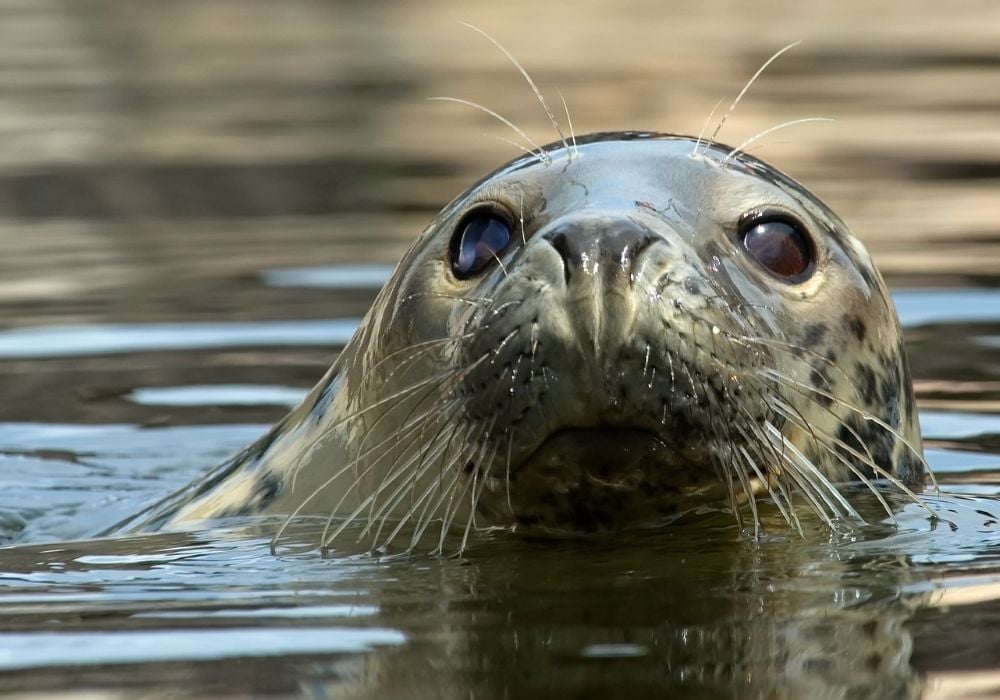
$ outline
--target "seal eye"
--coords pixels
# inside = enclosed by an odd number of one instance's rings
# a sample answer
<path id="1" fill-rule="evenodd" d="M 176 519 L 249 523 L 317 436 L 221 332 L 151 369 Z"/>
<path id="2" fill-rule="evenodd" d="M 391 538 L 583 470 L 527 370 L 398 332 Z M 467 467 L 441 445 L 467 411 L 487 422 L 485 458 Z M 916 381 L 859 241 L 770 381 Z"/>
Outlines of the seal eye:
<path id="1" fill-rule="evenodd" d="M 787 219 L 756 219 L 744 225 L 741 232 L 743 246 L 753 259 L 775 276 L 791 282 L 802 282 L 811 274 L 814 261 L 813 249 L 809 239 L 798 223 Z"/>
<path id="2" fill-rule="evenodd" d="M 452 271 L 458 279 L 467 279 L 483 270 L 492 262 L 498 259 L 499 254 L 505 249 L 511 238 L 510 226 L 506 221 L 490 211 L 480 211 L 467 216 L 458 227 L 451 241 L 450 254 Z"/>

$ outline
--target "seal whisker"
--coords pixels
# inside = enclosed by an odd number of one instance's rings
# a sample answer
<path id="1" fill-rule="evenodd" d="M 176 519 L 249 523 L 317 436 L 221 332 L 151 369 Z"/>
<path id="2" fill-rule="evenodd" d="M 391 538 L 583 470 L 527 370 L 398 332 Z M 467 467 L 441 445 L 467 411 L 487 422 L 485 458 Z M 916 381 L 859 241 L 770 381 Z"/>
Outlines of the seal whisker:
<path id="1" fill-rule="evenodd" d="M 335 508 L 331 510 L 326 522 L 321 538 L 321 547 L 324 551 L 328 550 L 333 541 L 341 535 L 347 527 L 354 523 L 360 514 L 371 507 L 371 505 L 380 494 L 386 488 L 398 477 L 403 474 L 416 457 L 416 455 L 398 468 L 395 474 L 381 480 L 379 486 L 363 499 L 359 503 L 332 531 L 333 523 L 336 518 L 340 507 L 348 496 L 352 493 L 358 481 L 347 489 Z M 371 527 L 370 521 L 359 535 L 358 540 L 365 536 Z"/>
<path id="2" fill-rule="evenodd" d="M 441 489 L 437 499 L 429 509 L 432 502 L 429 499 L 417 521 L 416 525 L 412 534 L 408 551 L 413 551 L 419 543 L 428 527 L 443 504 L 448 501 L 449 507 L 463 475 L 461 469 L 454 469 L 452 479 L 445 488 Z M 454 460 L 455 465 L 462 460 L 461 455 Z"/>
<path id="3" fill-rule="evenodd" d="M 803 395 L 809 397 L 809 392 L 822 397 L 858 415 L 863 420 L 874 423 L 901 442 L 915 458 L 919 460 L 932 484 L 933 488 L 939 490 L 936 478 L 931 468 L 922 455 L 904 435 L 881 419 L 862 409 L 826 391 L 803 383 L 790 377 L 787 377 L 772 369 L 768 369 L 766 373 L 777 379 L 782 379 Z"/>
<path id="4" fill-rule="evenodd" d="M 728 494 L 732 510 L 739 526 L 742 530 L 742 514 L 733 478 L 734 471 L 750 502 L 755 522 L 755 534 L 759 528 L 759 520 L 753 496 L 749 490 L 745 475 L 741 470 L 732 468 L 731 451 L 733 442 L 728 432 L 728 424 L 722 423 L 727 433 L 727 439 L 723 444 L 729 448 L 730 454 L 730 459 L 723 459 L 719 454 L 719 449 L 711 450 L 712 460 L 715 464 L 716 470 L 721 472 L 725 479 Z M 696 382 L 686 362 L 684 368 L 687 374 L 690 385 L 696 401 L 699 386 L 709 413 L 708 427 L 714 432 L 720 424 L 714 412 L 713 402 L 707 382 Z M 694 346 L 698 347 L 696 336 L 694 332 L 694 322 L 692 319 L 692 339 Z M 711 439 L 708 444 L 714 444 L 722 441 Z M 666 423 L 666 414 L 660 421 Z"/>
<path id="5" fill-rule="evenodd" d="M 472 371 L 480 364 L 489 359 L 490 355 L 486 354 L 473 362 L 468 367 L 457 369 L 452 369 L 427 378 L 395 392 L 360 410 L 347 414 L 333 423 L 333 427 L 339 427 L 344 424 L 357 419 L 375 409 L 389 403 L 395 404 L 402 400 L 407 398 L 421 389 L 430 386 L 432 390 L 436 388 L 440 390 L 456 384 L 467 374 Z M 311 449 L 323 436 L 322 432 L 304 446 L 304 451 Z M 422 400 L 433 394 L 433 391 L 429 391 Z"/>
<path id="6" fill-rule="evenodd" d="M 747 498 L 747 502 L 751 510 L 754 526 L 754 540 L 759 539 L 761 534 L 761 523 L 755 495 L 747 473 L 737 465 L 734 465 L 733 471 L 735 471 L 742 485 Z M 735 452 L 732 441 L 729 444 L 729 455 L 731 459 L 740 452 Z"/>
<path id="7" fill-rule="evenodd" d="M 463 407 L 459 401 L 455 412 L 435 438 L 436 440 L 444 430 L 450 427 L 450 434 L 445 441 L 446 447 L 440 462 L 441 466 L 438 471 L 438 478 L 426 488 L 423 495 L 413 501 L 413 504 L 407 513 L 390 535 L 386 542 L 392 542 L 407 520 L 411 519 L 421 501 L 428 498 L 436 489 L 443 492 L 444 476 L 449 470 L 455 470 L 456 476 L 462 472 L 455 468 L 464 457 L 464 448 L 456 445 L 455 439 L 461 429 L 467 426 L 465 421 L 456 421 L 452 419 Z M 417 521 L 418 526 L 431 501 L 427 500 Z M 411 481 L 414 490 L 421 475 Z M 458 446 L 454 455 L 449 457 L 449 453 Z M 466 431 L 472 433 L 472 429 Z"/>
<path id="8" fill-rule="evenodd" d="M 831 118 L 821 117 L 808 117 L 788 121 L 778 124 L 762 131 L 752 136 L 733 149 L 720 161 L 724 165 L 743 152 L 747 147 L 763 137 L 780 130 L 792 126 L 806 123 L 825 122 L 831 122 L 836 121 Z"/>
<path id="9" fill-rule="evenodd" d="M 455 489 L 462 476 L 462 470 L 455 467 L 466 458 L 459 454 L 443 467 L 443 471 L 451 471 L 453 475 L 451 481 L 445 486 L 443 481 L 439 480 L 428 485 L 406 513 L 387 538 L 378 546 L 387 548 L 407 524 L 412 523 L 418 507 L 424 504 L 414 525 L 410 543 L 406 548 L 406 552 L 412 552 L 422 538 L 425 530 L 446 498 L 452 497 Z M 432 497 L 436 492 L 440 497 L 431 509 Z"/>
<path id="10" fill-rule="evenodd" d="M 822 518 L 827 527 L 833 528 L 833 523 L 826 509 L 821 505 L 815 492 L 816 486 L 802 474 L 798 464 L 787 454 L 788 442 L 769 420 L 766 420 L 761 427 L 760 433 L 762 437 L 771 448 L 772 454 L 776 459 L 773 466 L 769 471 L 774 471 L 779 478 L 779 484 L 782 480 L 787 481 L 789 488 L 784 491 L 788 498 L 789 508 L 794 510 L 790 496 L 793 489 L 802 495 L 812 510 Z"/>
<path id="11" fill-rule="evenodd" d="M 491 252 L 492 257 L 494 258 L 502 272 L 505 278 L 509 278 L 509 274 L 507 269 L 500 257 L 494 252 Z"/>
<path id="12" fill-rule="evenodd" d="M 412 465 L 418 465 L 411 473 L 409 481 L 403 481 L 381 506 L 379 511 L 375 512 L 375 503 L 373 500 L 368 516 L 368 523 L 360 536 L 365 535 L 375 521 L 392 510 L 405 496 L 406 486 L 414 487 L 417 480 L 423 476 L 426 467 L 448 447 L 448 443 L 441 444 L 437 442 L 440 435 L 452 425 L 453 418 L 461 411 L 462 403 L 460 399 L 455 399 L 441 407 L 434 407 L 412 423 L 421 423 L 420 432 L 413 442 L 421 442 L 424 446 L 402 464 L 394 463 L 388 468 L 377 489 L 379 492 L 409 470 Z M 426 417 L 430 414 L 435 414 L 433 419 L 441 423 L 433 437 L 428 440 L 424 438 L 424 429 L 428 427 Z M 450 415 L 443 417 L 444 411 L 451 411 Z"/>
<path id="13" fill-rule="evenodd" d="M 781 465 L 785 461 L 783 444 L 780 452 L 768 437 L 763 425 L 770 421 L 765 418 L 762 422 L 749 413 L 746 408 L 741 406 L 738 412 L 747 419 L 745 426 L 737 423 L 736 427 L 749 445 L 756 448 L 759 460 L 763 463 L 768 461 L 762 451 L 768 451 L 774 464 Z M 785 483 L 788 479 L 783 477 L 781 470 L 775 473 L 770 470 L 766 473 L 774 473 L 774 486 L 772 491 L 771 482 L 760 470 L 757 464 L 753 461 L 752 465 L 757 475 L 763 482 L 779 509 L 796 529 L 802 537 L 803 531 L 799 519 L 794 509 L 790 492 Z M 757 439 L 752 439 L 747 430 L 757 435 Z M 786 514 L 781 504 L 782 498 L 787 509 Z"/>
<path id="14" fill-rule="evenodd" d="M 470 489 L 473 483 L 473 479 L 465 479 L 461 487 L 457 482 L 452 488 L 448 501 L 441 519 L 441 524 L 439 537 L 437 546 L 431 550 L 431 556 L 439 557 L 444 556 L 444 543 L 450 529 L 459 506 Z M 424 532 L 421 531 L 421 538 Z"/>
<path id="15" fill-rule="evenodd" d="M 795 462 L 782 450 L 781 455 L 782 461 L 774 466 L 779 470 L 780 475 L 786 478 L 790 486 L 804 498 L 810 509 L 820 517 L 828 528 L 833 529 L 835 524 L 827 508 L 831 508 L 828 502 L 816 493 L 817 487 L 803 475 Z M 772 437 L 773 442 L 779 442 Z M 835 511 L 833 517 L 837 517 Z"/>
<path id="16" fill-rule="evenodd" d="M 534 157 L 538 159 L 540 154 L 536 151 L 524 146 L 524 145 L 517 141 L 500 135 L 494 134 L 483 133 L 482 136 L 500 141 L 513 146 L 524 153 L 526 155 Z"/>
<path id="17" fill-rule="evenodd" d="M 775 339 L 769 339 L 761 337 L 741 336 L 732 340 L 755 344 L 762 345 L 778 351 L 793 354 L 798 351 L 809 355 L 836 372 L 843 378 L 849 387 L 857 393 L 857 388 L 854 384 L 854 380 L 838 365 L 827 357 L 803 345 Z M 809 368 L 819 370 L 817 366 L 810 363 Z M 829 387 L 829 379 L 823 377 Z"/>
<path id="18" fill-rule="evenodd" d="M 422 455 L 420 459 L 412 459 L 407 463 L 397 468 L 397 472 L 391 476 L 393 480 L 405 474 L 407 478 L 401 481 L 394 491 L 390 494 L 363 530 L 360 537 L 372 531 L 373 526 L 376 521 L 378 525 L 371 538 L 373 548 L 389 546 L 398 532 L 406 523 L 414 511 L 428 494 L 433 493 L 442 483 L 440 478 L 430 482 L 424 494 L 418 498 L 414 498 L 416 486 L 435 465 L 439 457 L 447 457 L 449 445 L 446 443 L 439 446 L 429 453 Z M 400 517 L 396 527 L 385 540 L 381 540 L 381 534 L 393 512 L 410 492 L 411 504 L 407 511 Z M 457 458 L 450 463 L 452 467 L 457 462 Z M 419 466 L 412 468 L 414 464 Z"/>
<path id="19" fill-rule="evenodd" d="M 437 385 L 429 388 L 427 392 L 413 403 L 408 412 L 399 420 L 402 427 L 416 426 L 420 427 L 420 433 L 413 439 L 416 440 L 422 437 L 425 424 L 425 418 L 430 415 L 440 414 L 440 408 L 432 405 L 428 410 L 423 408 L 424 402 L 433 397 L 442 399 L 455 384 L 451 378 L 442 377 L 442 381 Z M 392 408 L 377 418 L 364 432 L 356 450 L 356 454 L 360 454 L 370 436 L 377 434 L 377 429 L 379 425 L 393 415 Z M 399 432 L 396 432 L 397 440 L 388 446 L 385 452 L 376 459 L 366 470 L 368 471 L 391 450 L 397 448 Z M 424 411 L 415 418 L 414 414 L 419 411 Z M 359 461 L 361 457 L 355 457 L 355 464 Z M 363 478 L 363 474 L 357 477 Z"/>
<path id="20" fill-rule="evenodd" d="M 416 426 L 408 426 L 393 434 L 371 447 L 369 451 L 353 460 L 343 465 L 302 500 L 296 508 L 286 517 L 271 541 L 271 550 L 275 550 L 278 541 L 292 521 L 322 492 L 356 465 L 359 459 L 366 457 L 372 452 L 382 447 L 388 442 L 397 440 Z"/>
<path id="21" fill-rule="evenodd" d="M 865 449 L 868 454 L 864 454 L 829 432 L 821 429 L 817 429 L 825 444 L 836 449 L 831 449 L 830 453 L 849 468 L 852 472 L 864 480 L 866 479 L 857 467 L 848 461 L 838 450 L 842 450 L 872 469 L 875 474 L 884 479 L 902 492 L 916 504 L 920 506 L 932 516 L 938 517 L 937 513 L 927 505 L 926 501 L 917 494 L 887 468 L 876 463 L 866 445 L 855 432 L 854 434 L 860 445 Z M 889 516 L 894 519 L 894 515 L 890 512 Z"/>
<path id="22" fill-rule="evenodd" d="M 496 119 L 510 128 L 527 141 L 534 148 L 533 152 L 541 163 L 547 164 L 551 162 L 551 157 L 533 140 L 519 127 L 505 117 L 493 110 L 483 105 L 464 99 L 445 96 L 437 96 L 426 98 L 430 101 L 441 101 L 452 102 L 468 106 L 483 112 Z"/>
<path id="23" fill-rule="evenodd" d="M 524 78 L 534 93 L 558 135 L 563 147 L 569 151 L 569 146 L 561 128 L 553 113 L 547 104 L 541 92 L 533 80 L 525 69 L 509 50 L 489 34 L 483 30 L 471 24 L 464 22 L 460 23 L 478 33 L 495 45 L 510 61 L 514 65 Z"/>
<path id="24" fill-rule="evenodd" d="M 858 443 L 866 453 L 868 460 L 874 461 L 874 457 L 865 441 L 848 423 L 843 423 L 843 428 L 847 430 Z M 839 421 L 840 417 L 831 408 L 816 400 L 815 397 L 805 396 L 804 398 L 817 406 L 827 414 Z M 808 429 L 815 443 L 816 437 L 811 426 L 796 408 L 799 418 Z M 784 406 L 792 406 L 788 402 L 781 404 Z M 770 402 L 774 406 L 773 401 L 776 397 L 772 397 Z M 793 385 L 792 389 L 801 394 Z"/>
<path id="25" fill-rule="evenodd" d="M 778 58 L 783 54 L 793 48 L 799 45 L 802 41 L 796 41 L 780 49 L 764 62 L 745 84 L 719 122 L 709 138 L 707 147 L 715 143 L 718 135 L 730 116 L 734 111 L 750 88 L 765 70 Z"/>
<path id="26" fill-rule="evenodd" d="M 489 306 L 492 300 L 488 298 L 471 298 L 440 292 L 413 292 L 401 298 L 401 302 L 408 302 L 420 298 L 435 298 L 456 301 L 469 304 L 478 307 L 485 306 Z"/>
<path id="27" fill-rule="evenodd" d="M 823 500 L 834 517 L 841 517 L 841 513 L 846 517 L 863 522 L 862 518 L 824 474 L 778 429 L 769 421 L 764 428 L 771 435 L 773 440 L 783 443 L 791 457 L 785 461 L 785 465 L 797 467 L 795 471 L 806 479 L 816 495 Z"/>
<path id="28" fill-rule="evenodd" d="M 342 495 L 330 512 L 321 539 L 325 542 L 335 538 L 326 536 L 332 523 L 343 504 L 353 491 L 377 466 L 381 460 L 397 447 L 402 440 L 412 437 L 412 433 L 417 431 L 419 437 L 425 427 L 425 419 L 429 416 L 440 413 L 453 405 L 432 406 L 414 418 L 413 414 L 431 397 L 435 395 L 435 389 L 443 396 L 452 388 L 462 372 L 449 372 L 436 376 L 438 382 L 429 388 L 425 394 L 417 400 L 398 430 L 367 450 L 362 452 L 365 442 L 375 429 L 390 413 L 384 412 L 364 434 L 353 459 L 347 464 L 347 468 L 357 467 L 363 459 L 379 449 L 384 448 L 361 472 L 356 473 L 354 481 L 345 488 Z M 360 510 L 344 521 L 348 523 L 357 516 Z M 332 480 L 328 480 L 320 488 L 326 488 Z M 307 500 L 311 500 L 316 494 L 315 490 Z M 338 474 L 343 473 L 343 468 Z"/>
<path id="29" fill-rule="evenodd" d="M 424 426 L 423 421 L 419 418 L 403 426 L 397 431 L 373 446 L 363 453 L 359 452 L 355 457 L 312 493 L 296 510 L 295 515 L 322 490 L 350 469 L 355 469 L 362 461 L 376 451 L 381 450 L 361 472 L 356 472 L 354 480 L 344 488 L 341 496 L 331 509 L 321 536 L 324 546 L 333 539 L 365 509 L 367 501 L 358 506 L 357 511 L 346 518 L 338 533 L 328 537 L 328 533 L 333 521 L 348 498 L 353 494 L 355 489 L 373 472 L 380 461 L 399 445 L 402 440 L 410 438 L 416 433 L 418 438 Z M 427 413 L 433 413 L 439 409 L 432 407 Z M 372 499 L 378 492 L 371 494 Z"/>
<path id="30" fill-rule="evenodd" d="M 470 332 L 460 335 L 434 339 L 410 344 L 388 354 L 370 367 L 365 373 L 360 380 L 362 384 L 370 383 L 375 372 L 399 355 L 406 353 L 412 353 L 399 361 L 384 378 L 392 377 L 401 368 L 430 352 L 450 344 L 462 342 L 474 336 Z"/>
<path id="31" fill-rule="evenodd" d="M 571 152 L 575 157 L 579 158 L 579 149 L 572 121 L 565 98 L 562 92 L 557 87 L 557 92 L 559 95 L 563 105 L 570 133 L 572 146 Z"/>
<path id="32" fill-rule="evenodd" d="M 347 423 L 354 421 L 378 408 L 383 407 L 387 404 L 394 404 L 423 388 L 430 386 L 437 387 L 443 377 L 451 376 L 456 377 L 461 376 L 462 370 L 449 370 L 424 379 L 382 398 L 363 408 L 340 417 L 331 424 L 330 428 L 338 428 Z M 304 447 L 307 449 L 311 447 L 323 437 L 322 432 Z"/>
<path id="33" fill-rule="evenodd" d="M 373 532 L 376 523 L 381 523 L 372 540 L 376 541 L 386 518 L 406 495 L 407 490 L 412 491 L 414 483 L 432 467 L 434 460 L 445 452 L 447 445 L 435 445 L 429 450 L 422 450 L 412 455 L 406 460 L 389 467 L 389 471 L 379 482 L 372 493 L 366 498 L 368 513 L 365 526 L 359 534 L 359 539 Z M 397 481 L 399 482 L 395 489 L 380 504 L 377 499 Z M 336 537 L 332 537 L 327 541 L 332 541 Z M 405 474 L 408 478 L 402 479 Z"/>
<path id="34" fill-rule="evenodd" d="M 272 540 L 272 550 L 285 543 L 292 521 L 317 512 L 326 518 L 318 542 L 323 555 L 341 549 L 338 538 L 358 537 L 373 551 L 468 551 L 481 529 L 588 532 L 662 526 L 677 515 L 703 505 L 730 509 L 743 537 L 761 539 L 781 520 L 797 532 L 823 524 L 836 534 L 862 518 L 848 496 L 862 493 L 866 516 L 876 500 L 888 515 L 921 500 L 911 487 L 927 472 L 902 335 L 885 286 L 864 248 L 829 209 L 806 189 L 745 151 L 791 121 L 758 133 L 732 149 L 715 140 L 764 70 L 788 47 L 770 58 L 744 86 L 720 119 L 716 105 L 697 138 L 634 131 L 577 137 L 564 95 L 560 94 L 570 138 L 543 146 L 491 109 L 456 98 L 510 127 L 521 154 L 444 207 L 410 249 L 335 362 L 299 407 L 237 457 L 127 521 L 130 527 L 169 527 L 190 520 L 245 513 L 289 513 Z M 532 79 L 527 79 L 547 113 L 552 114 Z"/>
<path id="35" fill-rule="evenodd" d="M 420 508 L 421 517 L 430 504 L 432 495 L 441 489 L 443 482 L 439 480 L 437 482 L 428 484 L 420 494 L 414 497 L 408 510 L 401 515 L 394 528 L 384 540 L 380 540 L 382 525 L 373 538 L 373 548 L 388 548 L 407 525 L 413 524 L 413 518 Z M 442 464 L 441 471 L 453 468 L 456 461 Z M 413 550 L 412 543 L 404 550 L 410 554 Z"/>
<path id="36" fill-rule="evenodd" d="M 462 330 L 464 334 L 469 332 L 469 328 L 474 323 L 478 324 L 477 332 L 481 332 L 487 330 L 491 325 L 485 321 L 494 321 L 496 317 L 508 312 L 511 308 L 515 308 L 519 306 L 523 303 L 524 299 L 515 299 L 493 307 L 489 309 L 488 313 L 480 313 L 482 309 L 477 309 L 476 313 L 471 316 L 464 322 Z"/>
<path id="37" fill-rule="evenodd" d="M 491 453 L 484 461 L 487 466 L 482 472 L 481 482 L 477 489 L 476 481 L 481 473 L 477 470 L 474 475 L 472 482 L 472 497 L 468 515 L 461 542 L 457 554 L 460 556 L 466 549 L 470 532 L 475 522 L 475 518 L 479 500 L 488 481 L 489 473 L 494 458 L 497 452 L 497 446 L 494 446 Z"/>
<path id="38" fill-rule="evenodd" d="M 425 490 L 423 495 L 416 502 L 426 499 L 419 515 L 416 520 L 407 551 L 413 551 L 418 542 L 421 538 L 424 530 L 431 521 L 445 499 L 449 497 L 457 483 L 463 477 L 463 469 L 457 468 L 463 461 L 468 463 L 468 457 L 466 451 L 467 439 L 448 462 L 444 462 L 440 472 L 440 476 L 435 483 L 430 483 Z M 393 531 L 387 541 L 392 541 L 398 534 L 406 521 L 401 521 Z M 454 445 L 454 439 L 461 424 L 455 426 L 451 436 L 448 441 L 450 451 Z M 444 486 L 444 473 L 452 472 L 452 480 Z M 439 495 L 438 501 L 431 507 L 433 501 L 431 497 L 436 491 Z M 416 512 L 414 507 L 408 515 L 409 519 Z M 467 432 L 472 433 L 476 429 L 471 429 Z"/>
<path id="39" fill-rule="evenodd" d="M 696 156 L 699 148 L 703 143 L 703 138 L 706 131 L 711 120 L 722 103 L 724 98 L 720 98 L 713 107 L 704 122 L 698 135 L 691 152 L 691 156 Z"/>
<path id="40" fill-rule="evenodd" d="M 508 443 L 505 464 L 505 494 L 507 507 L 509 512 L 512 516 L 516 516 L 516 512 L 512 502 L 510 486 L 511 482 L 512 454 L 514 439 L 514 430 L 510 429 L 508 437 Z"/>
<path id="41" fill-rule="evenodd" d="M 462 402 L 455 400 L 452 405 L 455 409 L 442 422 L 441 427 L 427 443 L 427 448 L 422 450 L 417 461 L 418 466 L 410 475 L 408 480 L 401 483 L 385 502 L 379 512 L 369 517 L 370 521 L 379 520 L 380 524 L 372 540 L 377 543 L 386 520 L 392 512 L 406 496 L 408 486 L 412 503 L 416 487 L 440 456 L 442 464 L 448 461 L 448 453 L 452 445 L 452 440 L 464 422 L 453 420 L 462 411 Z M 452 434 L 444 443 L 440 442 L 441 435 L 450 429 Z M 441 483 L 441 475 L 446 467 L 442 466 L 439 470 L 439 477 L 436 481 L 439 487 Z M 395 538 L 393 533 L 383 544 L 387 545 Z M 412 504 L 408 514 L 412 514 L 414 506 Z M 403 523 L 408 516 L 406 516 L 401 519 Z M 407 467 L 399 469 L 401 473 Z M 433 446 L 436 450 L 431 454 Z"/>
<path id="42" fill-rule="evenodd" d="M 726 490 L 731 509 L 734 516 L 741 531 L 743 530 L 742 510 L 739 501 L 734 482 L 733 469 L 726 463 L 719 459 L 717 454 L 713 453 L 713 460 L 724 479 L 726 486 Z M 743 486 L 745 475 L 739 481 Z M 754 503 L 753 511 L 756 516 L 756 506 Z M 735 470 L 739 476 L 741 470 Z M 752 500 L 752 495 L 748 493 L 748 497 Z"/>
<path id="43" fill-rule="evenodd" d="M 754 527 L 754 540 L 759 539 L 761 531 L 761 523 L 756 501 L 752 486 L 746 472 L 734 463 L 735 447 L 736 443 L 730 430 L 731 426 L 729 421 L 722 415 L 711 419 L 711 425 L 715 426 L 720 425 L 725 432 L 725 445 L 728 455 L 724 462 L 725 468 L 729 471 L 735 471 L 738 478 L 746 495 L 748 504 L 750 508 Z M 713 396 L 708 391 L 709 384 L 705 382 L 703 386 L 711 415 L 712 411 Z M 713 351 L 711 357 L 717 365 L 723 364 L 718 360 L 714 347 L 716 336 L 712 335 Z M 723 391 L 727 396 L 721 398 L 716 395 L 715 402 L 725 399 L 728 404 L 728 389 L 723 385 Z"/>
<path id="44" fill-rule="evenodd" d="M 843 443 L 824 431 L 819 431 L 824 439 L 815 436 L 816 444 L 821 444 L 828 449 L 831 454 L 854 474 L 876 498 L 894 525 L 898 523 L 891 508 L 879 491 L 862 470 L 848 460 L 836 450 L 830 449 L 831 444 L 840 443 L 841 447 L 846 447 Z M 787 412 L 779 408 L 780 412 L 790 421 L 801 428 L 804 427 L 800 419 L 791 412 Z M 880 468 L 874 467 L 877 473 L 884 473 Z"/>
<path id="45" fill-rule="evenodd" d="M 518 218 L 520 229 L 522 245 L 526 246 L 527 244 L 524 221 L 524 201 L 523 192 L 519 192 L 519 214 Z"/>
<path id="46" fill-rule="evenodd" d="M 444 541 L 464 496 L 475 482 L 479 471 L 475 471 L 472 479 L 466 479 L 458 499 L 455 499 L 456 490 L 453 486 L 442 520 L 438 547 L 431 553 L 437 556 L 442 555 L 444 550 Z M 489 446 L 489 440 L 482 442 L 472 456 L 472 461 L 478 462 Z M 488 436 L 493 423 L 482 431 L 481 435 Z"/>
<path id="47" fill-rule="evenodd" d="M 750 469 L 762 485 L 767 491 L 775 505 L 789 527 L 793 527 L 803 536 L 801 525 L 791 509 L 791 505 L 789 502 L 787 511 L 785 504 L 777 491 L 771 485 L 769 480 L 744 446 L 741 445 L 737 447 L 745 463 Z"/>
<path id="48" fill-rule="evenodd" d="M 451 481 L 444 489 L 440 489 L 440 493 L 438 498 L 431 508 L 431 501 L 427 502 L 418 520 L 411 537 L 410 551 L 418 544 L 427 528 L 440 508 L 445 504 L 445 520 L 454 501 L 455 493 L 459 483 L 467 469 L 453 469 L 453 477 Z M 456 451 L 456 455 L 452 462 L 453 466 L 465 461 L 466 466 L 471 465 L 475 468 L 476 461 L 485 443 L 477 445 L 482 438 L 487 436 L 492 424 L 488 426 L 478 425 L 469 429 L 461 444 Z M 448 444 L 453 444 L 454 434 Z"/>

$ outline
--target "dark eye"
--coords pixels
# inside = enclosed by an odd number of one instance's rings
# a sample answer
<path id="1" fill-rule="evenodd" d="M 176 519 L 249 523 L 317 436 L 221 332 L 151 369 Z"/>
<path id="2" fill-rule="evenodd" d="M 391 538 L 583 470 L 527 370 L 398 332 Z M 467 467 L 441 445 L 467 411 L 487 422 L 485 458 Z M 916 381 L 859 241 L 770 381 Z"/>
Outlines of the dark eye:
<path id="1" fill-rule="evenodd" d="M 809 238 L 798 223 L 792 220 L 779 218 L 763 220 L 756 218 L 743 225 L 741 232 L 743 246 L 754 260 L 775 276 L 791 282 L 801 282 L 808 278 L 812 271 L 814 263 L 814 252 Z"/>
<path id="2" fill-rule="evenodd" d="M 493 212 L 484 211 L 475 213 L 463 219 L 453 236 L 450 247 L 451 269 L 458 279 L 467 279 L 483 270 L 491 263 L 497 260 L 500 254 L 507 246 L 511 237 L 509 224 Z"/>

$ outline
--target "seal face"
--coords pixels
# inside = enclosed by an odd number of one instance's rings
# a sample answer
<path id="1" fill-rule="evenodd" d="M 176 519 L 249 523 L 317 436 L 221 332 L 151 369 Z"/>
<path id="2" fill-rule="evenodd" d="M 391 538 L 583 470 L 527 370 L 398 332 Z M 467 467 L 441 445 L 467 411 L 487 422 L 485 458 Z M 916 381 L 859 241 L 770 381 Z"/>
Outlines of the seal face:
<path id="1" fill-rule="evenodd" d="M 366 521 L 376 544 L 391 542 L 406 529 L 413 547 L 432 522 L 448 527 L 516 526 L 574 533 L 658 525 L 704 503 L 726 503 L 757 518 L 756 497 L 770 496 L 791 526 L 798 526 L 793 494 L 828 522 L 857 515 L 833 485 L 845 481 L 886 481 L 905 491 L 925 474 L 906 358 L 893 305 L 869 255 L 840 219 L 806 189 L 755 157 L 688 137 L 636 132 L 599 133 L 514 160 L 470 188 L 437 216 L 404 258 L 336 364 L 300 407 L 236 460 L 161 504 L 136 522 L 147 527 L 244 512 L 313 513 Z"/>

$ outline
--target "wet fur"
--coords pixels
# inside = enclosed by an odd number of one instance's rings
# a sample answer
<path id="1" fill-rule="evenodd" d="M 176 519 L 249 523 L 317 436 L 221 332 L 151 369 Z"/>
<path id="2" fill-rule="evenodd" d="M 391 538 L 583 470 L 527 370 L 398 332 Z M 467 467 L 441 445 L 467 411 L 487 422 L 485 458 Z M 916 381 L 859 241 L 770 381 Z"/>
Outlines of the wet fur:
<path id="1" fill-rule="evenodd" d="M 921 502 L 914 490 L 926 474 L 905 351 L 891 300 L 866 251 L 835 216 L 801 186 L 744 151 L 758 137 L 799 120 L 767 130 L 732 149 L 716 142 L 717 134 L 759 72 L 754 75 L 707 139 L 636 132 L 567 136 L 522 66 L 501 47 L 530 83 L 560 137 L 555 144 L 539 146 L 505 118 L 481 106 L 528 141 L 526 155 L 496 170 L 448 205 L 407 254 L 342 355 L 301 406 L 238 457 L 127 522 L 124 529 L 175 527 L 188 521 L 251 513 L 302 514 L 327 514 L 322 546 L 327 547 L 356 521 L 375 547 L 395 544 L 412 551 L 434 530 L 433 551 L 442 551 L 449 531 L 460 530 L 462 550 L 473 530 L 482 527 L 544 527 L 582 532 L 614 528 L 622 507 L 649 508 L 643 515 L 651 526 L 675 516 L 689 490 L 700 493 L 714 485 L 739 519 L 748 515 L 756 533 L 761 529 L 756 499 L 768 496 L 791 528 L 802 529 L 797 509 L 804 505 L 831 526 L 862 519 L 836 486 L 849 480 L 865 484 L 892 517 L 883 492 L 887 486 Z M 574 165 L 599 146 L 654 141 L 689 144 L 691 160 L 766 180 L 815 215 L 822 236 L 843 255 L 867 298 L 851 298 L 813 318 L 797 318 L 732 276 L 705 274 L 706 259 L 730 259 L 733 251 L 705 249 L 700 259 L 672 260 L 664 250 L 657 263 L 664 268 L 640 290 L 650 307 L 662 310 L 663 326 L 649 326 L 637 342 L 621 344 L 603 383 L 611 413 L 630 405 L 666 432 L 698 435 L 713 474 L 631 483 L 645 500 L 590 499 L 580 483 L 518 503 L 517 454 L 531 427 L 544 420 L 552 385 L 574 380 L 548 351 L 534 296 L 545 282 L 523 272 L 543 252 L 533 237 L 545 223 L 544 196 L 524 185 L 515 197 L 492 183 L 533 168 L 551 170 L 553 183 L 572 180 Z M 499 198 L 515 216 L 521 245 L 499 263 L 486 282 L 463 289 L 434 282 L 448 273 L 441 245 L 472 199 Z M 649 227 L 684 224 L 671 199 L 662 202 L 636 201 L 630 222 Z"/>

